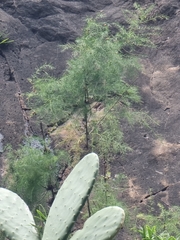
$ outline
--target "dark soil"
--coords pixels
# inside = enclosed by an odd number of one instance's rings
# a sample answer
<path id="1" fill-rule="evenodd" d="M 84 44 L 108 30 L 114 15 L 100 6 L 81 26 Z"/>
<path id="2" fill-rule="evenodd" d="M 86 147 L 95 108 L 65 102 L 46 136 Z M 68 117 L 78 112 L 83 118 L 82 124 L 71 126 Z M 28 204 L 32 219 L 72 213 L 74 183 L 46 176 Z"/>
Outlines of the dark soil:
<path id="1" fill-rule="evenodd" d="M 152 49 L 145 49 L 141 55 L 141 59 L 143 66 L 142 72 L 135 82 L 139 87 L 141 93 L 142 99 L 141 109 L 147 111 L 156 122 L 152 129 L 145 129 L 144 127 L 138 126 L 131 128 L 124 124 L 125 137 L 128 144 L 132 147 L 133 151 L 126 155 L 117 157 L 112 166 L 113 175 L 122 173 L 128 176 L 128 187 L 119 193 L 121 200 L 143 211 L 147 209 L 149 202 L 153 200 L 155 206 L 160 203 L 167 207 L 175 205 L 179 205 L 180 199 L 180 119 L 180 82 L 179 78 L 180 74 L 180 2 L 176 0 L 169 1 L 165 0 L 155 0 L 156 10 L 162 14 L 166 14 L 169 18 L 166 20 L 161 20 L 155 23 L 160 29 L 160 34 L 155 38 L 156 48 Z M 0 3 L 0 31 L 6 31 L 14 42 L 5 47 L 0 46 L 0 132 L 4 137 L 2 141 L 4 146 L 11 144 L 15 149 L 25 136 L 32 133 L 39 134 L 39 128 L 28 116 L 29 112 L 27 108 L 22 94 L 30 90 L 30 85 L 27 79 L 35 72 L 35 69 L 45 63 L 49 63 L 55 66 L 54 76 L 60 76 L 66 67 L 66 60 L 70 58 L 70 53 L 66 52 L 62 53 L 58 45 L 69 41 L 73 41 L 81 32 L 85 17 L 93 15 L 98 11 L 103 10 L 106 15 L 108 21 L 121 21 L 122 17 L 122 9 L 127 8 L 131 9 L 133 1 L 108 0 L 104 1 L 67 1 L 53 0 L 40 1 L 36 0 L 32 1 L 19 0 L 19 1 L 6 0 L 5 3 Z M 123 237 L 118 236 L 118 239 L 133 239 L 132 236 L 122 233 Z M 3 153 L 0 153 L 0 164 L 2 175 L 4 170 L 2 165 Z M 151 2 L 146 0 L 137 2 L 144 4 Z"/>

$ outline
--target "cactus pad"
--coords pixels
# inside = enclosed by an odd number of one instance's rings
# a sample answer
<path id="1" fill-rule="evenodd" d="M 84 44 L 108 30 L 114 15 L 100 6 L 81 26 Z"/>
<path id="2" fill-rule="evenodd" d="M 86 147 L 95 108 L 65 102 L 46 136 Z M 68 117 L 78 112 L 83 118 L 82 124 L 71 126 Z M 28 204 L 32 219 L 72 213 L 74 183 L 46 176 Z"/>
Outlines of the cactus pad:
<path id="1" fill-rule="evenodd" d="M 78 240 L 82 239 L 91 240 L 109 240 L 113 238 L 117 233 L 119 229 L 123 223 L 125 218 L 125 214 L 123 209 L 119 207 L 115 206 L 111 206 L 103 209 L 97 212 L 93 215 L 86 221 L 82 230 L 77 231 L 74 235 L 70 240 Z"/>
<path id="2" fill-rule="evenodd" d="M 33 217 L 28 207 L 22 199 L 16 194 L 4 188 L 0 188 L 0 230 L 6 233 L 8 238 L 9 238 L 13 240 L 36 240 L 38 239 L 38 235 L 34 226 L 35 224 Z"/>
<path id="3" fill-rule="evenodd" d="M 65 240 L 70 233 L 70 231 L 78 215 L 89 195 L 91 191 L 98 171 L 99 165 L 99 161 L 98 156 L 94 153 L 90 153 L 83 158 L 75 167 L 64 182 L 58 193 L 50 210 L 46 223 L 42 240 Z"/>

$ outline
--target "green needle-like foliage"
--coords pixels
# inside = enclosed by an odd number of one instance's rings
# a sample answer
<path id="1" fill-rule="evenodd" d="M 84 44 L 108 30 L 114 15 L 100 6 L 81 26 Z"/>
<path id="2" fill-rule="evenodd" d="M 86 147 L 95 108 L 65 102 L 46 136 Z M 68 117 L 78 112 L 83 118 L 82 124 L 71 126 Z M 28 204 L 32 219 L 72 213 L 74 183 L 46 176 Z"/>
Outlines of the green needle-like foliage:
<path id="1" fill-rule="evenodd" d="M 149 30 L 147 34 L 145 22 L 152 19 L 148 16 L 152 11 L 143 9 L 138 5 L 135 5 L 135 12 L 127 12 L 128 17 L 126 27 L 116 23 L 107 23 L 102 20 L 101 16 L 94 18 L 88 18 L 82 36 L 76 39 L 75 43 L 61 46 L 63 50 L 70 49 L 72 52 L 72 57 L 67 63 L 67 68 L 62 77 L 58 78 L 52 77 L 48 72 L 49 66 L 41 67 L 34 75 L 30 81 L 32 84 L 32 92 L 27 95 L 30 104 L 36 115 L 48 124 L 56 123 L 60 124 L 72 117 L 78 116 L 78 120 L 84 128 L 85 144 L 86 149 L 92 150 L 94 146 L 92 133 L 90 124 L 94 113 L 92 110 L 92 103 L 101 102 L 105 110 L 105 114 L 116 115 L 116 122 L 120 119 L 115 112 L 115 108 L 120 104 L 119 108 L 129 109 L 133 103 L 140 103 L 140 96 L 137 87 L 133 86 L 132 81 L 138 73 L 140 66 L 138 59 L 133 52 L 137 47 L 143 47 L 152 46 L 150 36 L 154 33 Z M 94 125 L 99 129 L 95 129 L 95 133 L 100 133 L 103 139 L 102 143 L 109 139 L 113 143 L 113 137 L 107 132 L 102 131 L 103 123 Z M 122 147 L 123 136 L 122 132 L 119 128 L 120 144 Z M 124 153 L 127 148 L 125 145 L 118 151 Z M 114 144 L 112 151 L 119 146 Z M 118 134 L 116 134 L 116 142 L 118 142 Z M 107 121 L 107 118 L 102 119 Z"/>
<path id="2" fill-rule="evenodd" d="M 79 112 L 84 117 L 91 115 L 91 111 L 90 104 L 96 101 L 100 101 L 108 104 L 118 100 L 128 106 L 133 102 L 140 102 L 140 97 L 137 88 L 128 83 L 131 79 L 126 80 L 127 76 L 135 76 L 140 66 L 137 59 L 134 55 L 123 54 L 123 50 L 126 44 L 136 46 L 143 45 L 141 40 L 142 36 L 135 32 L 136 41 L 131 42 L 128 40 L 131 36 L 133 31 L 130 27 L 126 29 L 120 25 L 116 24 L 110 24 L 100 21 L 102 19 L 96 18 L 88 18 L 82 36 L 77 39 L 74 44 L 68 44 L 64 46 L 60 46 L 64 49 L 72 49 L 72 59 L 68 61 L 66 70 L 63 76 L 59 79 L 50 76 L 46 67 L 41 69 L 32 77 L 31 82 L 34 90 L 28 94 L 28 98 L 32 103 L 32 107 L 37 114 L 48 123 L 62 121 L 74 112 Z M 110 29 L 113 27 L 117 29 L 116 34 L 112 34 Z"/>
<path id="3" fill-rule="evenodd" d="M 5 182 L 6 186 L 19 195 L 28 205 L 31 210 L 32 210 L 40 203 L 44 200 L 43 196 L 47 193 L 49 186 L 53 186 L 56 191 L 58 188 L 57 177 L 60 171 L 68 162 L 68 155 L 65 151 L 61 151 L 56 153 L 50 151 L 44 152 L 44 148 L 36 148 L 31 146 L 31 142 L 27 142 L 26 145 L 20 147 L 18 150 L 14 151 L 10 150 L 8 156 L 8 171 L 5 177 Z"/>

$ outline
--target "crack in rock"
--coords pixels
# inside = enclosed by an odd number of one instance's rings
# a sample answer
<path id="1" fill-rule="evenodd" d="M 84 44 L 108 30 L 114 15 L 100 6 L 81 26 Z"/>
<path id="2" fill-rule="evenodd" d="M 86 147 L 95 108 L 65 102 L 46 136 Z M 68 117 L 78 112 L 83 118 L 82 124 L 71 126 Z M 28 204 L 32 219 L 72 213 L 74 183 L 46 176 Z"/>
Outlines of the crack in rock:
<path id="1" fill-rule="evenodd" d="M 141 203 L 146 199 L 150 198 L 151 196 L 155 196 L 160 193 L 166 191 L 168 189 L 169 185 L 167 186 L 166 186 L 160 190 L 147 195 L 141 200 L 140 199 L 140 203 Z"/>
<path id="2" fill-rule="evenodd" d="M 24 123 L 25 128 L 24 132 L 26 137 L 31 136 L 34 132 L 32 127 L 30 123 L 30 120 L 26 112 L 27 111 L 31 110 L 31 109 L 27 107 L 22 96 L 22 93 L 20 92 L 18 92 L 17 96 L 19 103 L 20 106 L 22 111 L 24 122 L 25 120 L 25 125 Z"/>
<path id="3" fill-rule="evenodd" d="M 27 107 L 24 101 L 21 90 L 20 84 L 19 84 L 14 71 L 11 67 L 4 53 L 0 49 L 0 54 L 5 60 L 7 67 L 8 65 L 8 70 L 6 74 L 9 76 L 8 82 L 9 81 L 14 81 L 17 87 L 18 91 L 18 94 L 17 92 L 16 96 L 18 99 L 19 105 L 21 109 L 23 117 L 25 124 L 24 123 L 25 129 L 24 131 L 25 135 L 26 136 L 31 136 L 33 134 L 33 130 L 31 124 L 30 126 L 30 121 L 26 111 L 31 109 Z"/>
<path id="4" fill-rule="evenodd" d="M 5 55 L 3 52 L 3 51 L 0 50 L 0 55 L 4 58 L 5 62 L 8 67 L 4 72 L 5 77 L 6 76 L 10 76 L 9 77 L 7 81 L 15 81 L 14 72 L 15 71 L 11 68 Z"/>

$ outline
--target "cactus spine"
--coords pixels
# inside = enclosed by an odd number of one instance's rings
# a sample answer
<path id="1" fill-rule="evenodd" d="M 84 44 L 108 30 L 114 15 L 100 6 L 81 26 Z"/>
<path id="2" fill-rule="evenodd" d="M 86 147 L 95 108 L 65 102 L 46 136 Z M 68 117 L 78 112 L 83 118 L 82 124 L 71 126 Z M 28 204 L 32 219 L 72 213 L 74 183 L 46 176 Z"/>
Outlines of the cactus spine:
<path id="1" fill-rule="evenodd" d="M 66 240 L 71 233 L 71 229 L 78 215 L 91 191 L 99 168 L 99 161 L 98 157 L 94 152 L 85 156 L 76 166 L 72 171 L 64 182 L 58 193 L 50 210 L 45 226 L 42 240 Z M 0 188 L 0 229 L 4 231 L 11 240 L 38 240 L 38 234 L 34 226 L 35 224 L 31 213 L 30 213 L 29 209 L 22 199 L 16 194 L 4 188 Z M 77 231 L 71 239 L 72 240 L 80 240 L 85 239 L 90 240 L 110 240 L 117 232 L 124 221 L 125 215 L 123 209 L 116 207 L 107 207 L 97 212 L 86 221 L 82 230 Z"/>

